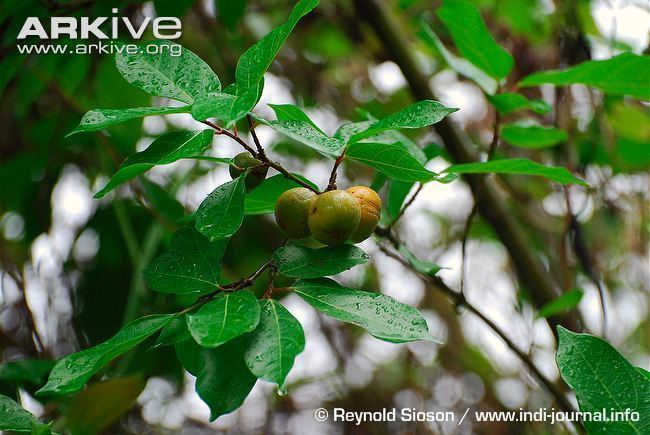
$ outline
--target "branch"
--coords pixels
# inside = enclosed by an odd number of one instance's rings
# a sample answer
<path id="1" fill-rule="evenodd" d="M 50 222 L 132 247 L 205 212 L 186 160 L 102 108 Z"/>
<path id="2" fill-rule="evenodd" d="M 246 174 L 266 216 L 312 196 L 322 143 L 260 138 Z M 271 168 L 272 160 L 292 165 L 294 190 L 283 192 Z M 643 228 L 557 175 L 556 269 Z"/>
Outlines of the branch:
<path id="1" fill-rule="evenodd" d="M 478 317 L 503 340 L 506 345 L 515 353 L 524 364 L 555 399 L 562 409 L 568 412 L 576 412 L 574 408 L 567 400 L 562 391 L 559 390 L 553 382 L 544 376 L 526 352 L 522 350 L 509 338 L 507 334 L 475 306 L 466 300 L 464 294 L 453 290 L 446 285 L 443 280 L 436 276 L 425 275 L 415 270 L 409 262 L 398 254 L 391 251 L 379 243 L 379 249 L 388 256 L 396 260 L 409 269 L 424 281 L 425 283 L 430 285 L 447 296 L 455 306 L 465 308 L 470 312 Z"/>
<path id="2" fill-rule="evenodd" d="M 337 171 L 339 166 L 342 162 L 345 156 L 345 148 L 340 155 L 336 159 L 331 172 L 328 184 L 326 191 L 335 190 L 337 189 L 337 183 L 336 185 L 337 175 Z"/>
<path id="3" fill-rule="evenodd" d="M 508 251 L 523 287 L 528 289 L 536 306 L 540 307 L 555 299 L 558 294 L 556 286 L 540 259 L 532 248 L 532 243 L 504 200 L 494 180 L 486 179 L 484 189 L 478 189 L 480 177 L 468 175 L 465 179 L 471 187 L 480 212 L 491 225 Z M 422 73 L 416 60 L 412 49 L 396 19 L 382 0 L 355 0 L 359 19 L 365 20 L 373 29 L 385 47 L 388 54 L 395 61 L 402 71 L 416 99 L 436 99 L 429 86 L 427 77 Z M 433 127 L 443 140 L 447 149 L 455 162 L 460 163 L 477 162 L 475 147 L 448 119 L 444 119 Z M 549 322 L 555 335 L 558 323 L 572 330 L 578 330 L 574 317 L 566 315 L 550 317 Z"/>
<path id="4" fill-rule="evenodd" d="M 290 172 L 279 163 L 271 160 L 267 157 L 253 129 L 250 130 L 259 152 L 253 148 L 235 132 L 231 132 L 209 121 L 203 121 L 204 124 L 213 128 L 216 135 L 225 135 L 239 143 L 244 149 L 257 158 L 283 175 L 287 178 L 317 194 L 321 193 L 319 190 Z"/>
<path id="5" fill-rule="evenodd" d="M 395 218 L 390 222 L 386 229 L 390 230 L 404 214 L 407 208 L 411 206 L 414 202 L 421 191 L 422 191 L 424 184 L 420 183 L 418 188 L 405 204 L 402 207 Z"/>

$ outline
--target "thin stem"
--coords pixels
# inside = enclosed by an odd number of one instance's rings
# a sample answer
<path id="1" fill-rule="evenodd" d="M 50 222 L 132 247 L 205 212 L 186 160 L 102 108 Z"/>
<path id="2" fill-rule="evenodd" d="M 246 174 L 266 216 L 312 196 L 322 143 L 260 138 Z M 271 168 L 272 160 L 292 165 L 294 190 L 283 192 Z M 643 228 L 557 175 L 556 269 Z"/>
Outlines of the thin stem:
<path id="1" fill-rule="evenodd" d="M 345 154 L 346 150 L 344 149 L 340 155 L 336 159 L 330 174 L 328 185 L 325 191 L 336 190 L 338 185 L 336 184 L 337 176 L 337 171 L 339 166 L 345 158 Z"/>
<path id="2" fill-rule="evenodd" d="M 380 250 L 390 257 L 395 259 L 419 276 L 426 283 L 431 285 L 444 294 L 458 307 L 464 307 L 470 312 L 478 317 L 504 341 L 507 346 L 511 349 L 535 376 L 554 397 L 559 405 L 566 411 L 571 412 L 576 411 L 565 397 L 550 380 L 545 377 L 531 359 L 527 353 L 522 350 L 509 338 L 507 334 L 483 313 L 471 303 L 467 301 L 464 295 L 449 288 L 439 277 L 426 275 L 416 271 L 408 261 L 403 258 L 398 254 L 391 251 L 384 246 L 379 245 Z"/>
<path id="3" fill-rule="evenodd" d="M 460 294 L 464 294 L 466 275 L 467 242 L 474 219 L 478 212 L 478 199 L 474 203 L 474 204 L 466 222 L 461 241 L 461 252 L 462 260 L 461 265 L 460 288 Z M 499 144 L 500 136 L 500 122 L 501 120 L 500 113 L 496 110 L 493 137 L 488 152 L 487 161 L 490 161 L 493 157 Z M 480 177 L 478 183 L 475 198 L 479 196 L 484 186 L 484 177 Z M 500 91 L 497 88 L 497 93 Z"/>
<path id="4" fill-rule="evenodd" d="M 264 148 L 263 148 L 255 131 L 255 127 L 250 113 L 247 118 L 249 125 L 249 130 L 254 142 L 257 149 L 257 157 L 262 160 L 268 160 Z"/>
<path id="5" fill-rule="evenodd" d="M 424 185 L 423 183 L 420 183 L 419 186 L 412 196 L 407 200 L 400 210 L 397 215 L 390 223 L 387 227 L 388 230 L 390 230 L 404 214 L 407 208 L 411 206 L 414 202 L 422 190 Z"/>
<path id="6" fill-rule="evenodd" d="M 220 135 L 224 135 L 234 140 L 252 155 L 256 157 L 267 165 L 273 168 L 287 178 L 304 187 L 307 188 L 317 194 L 321 193 L 318 189 L 291 173 L 280 164 L 269 159 L 264 152 L 260 144 L 258 149 L 262 149 L 262 153 L 259 153 L 237 134 L 229 131 L 209 121 L 203 121 L 203 123 L 215 129 L 215 134 Z M 253 135 L 253 139 L 257 141 L 256 146 L 259 141 L 256 135 Z"/>

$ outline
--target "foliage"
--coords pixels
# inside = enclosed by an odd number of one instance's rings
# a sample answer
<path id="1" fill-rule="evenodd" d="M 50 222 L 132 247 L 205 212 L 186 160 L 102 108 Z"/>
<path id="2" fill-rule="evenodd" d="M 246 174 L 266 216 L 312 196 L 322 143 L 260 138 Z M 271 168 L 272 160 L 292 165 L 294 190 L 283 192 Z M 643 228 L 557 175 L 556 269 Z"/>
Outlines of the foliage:
<path id="1" fill-rule="evenodd" d="M 271 382 L 285 395 L 294 363 L 307 346 L 305 332 L 288 301 L 296 300 L 337 321 L 356 326 L 377 339 L 392 343 L 422 342 L 423 347 L 439 344 L 440 331 L 431 331 L 422 312 L 380 291 L 371 250 L 350 243 L 324 247 L 313 240 L 285 241 L 263 217 L 273 212 L 279 196 L 300 186 L 319 194 L 336 189 L 338 166 L 366 181 L 385 196 L 383 217 L 373 237 L 378 246 L 431 285 L 484 320 L 483 313 L 464 296 L 462 277 L 459 292 L 449 289 L 440 276 L 443 268 L 395 235 L 406 210 L 423 189 L 437 189 L 470 173 L 476 200 L 483 196 L 484 174 L 495 174 L 513 201 L 532 202 L 551 192 L 589 191 L 587 166 L 611 166 L 616 173 L 648 169 L 647 107 L 633 99 L 650 99 L 648 56 L 624 53 L 605 60 L 590 60 L 562 69 L 543 71 L 540 65 L 522 67 L 513 45 L 500 45 L 494 23 L 485 24 L 482 2 L 446 0 L 434 11 L 442 26 L 430 25 L 427 13 L 414 17 L 421 43 L 449 67 L 473 84 L 497 117 L 492 131 L 493 145 L 477 159 L 454 155 L 436 144 L 423 145 L 424 130 L 436 125 L 444 142 L 482 141 L 481 135 L 456 136 L 449 117 L 463 112 L 428 98 L 409 104 L 403 93 L 344 109 L 335 129 L 320 122 L 307 107 L 319 100 L 316 94 L 298 100 L 301 106 L 278 101 L 268 105 L 276 117 L 262 116 L 261 100 L 269 72 L 293 30 L 317 19 L 318 0 L 299 0 L 283 23 L 269 30 L 238 57 L 234 54 L 249 41 L 235 41 L 218 56 L 221 61 L 233 57 L 230 70 L 214 60 L 214 48 L 193 51 L 181 45 L 181 56 L 117 53 L 114 61 L 95 66 L 102 81 L 112 88 L 90 94 L 79 107 L 112 107 L 87 111 L 64 145 L 81 154 L 85 141 L 114 147 L 109 154 L 128 155 L 96 194 L 102 251 L 88 280 L 111 286 L 104 294 L 78 296 L 95 300 L 98 327 L 81 346 L 88 348 L 53 361 L 30 359 L 0 365 L 0 383 L 31 391 L 58 410 L 71 433 L 103 432 L 125 414 L 145 387 L 144 377 L 123 375 L 123 367 L 135 368 L 134 360 L 150 361 L 145 354 L 163 355 L 146 370 L 146 376 L 169 372 L 167 363 L 196 377 L 195 391 L 210 409 L 210 421 L 240 408 L 258 381 Z M 638 410 L 642 421 L 631 423 L 584 423 L 594 433 L 641 433 L 648 428 L 650 387 L 647 373 L 634 367 L 603 339 L 559 328 L 556 360 L 562 377 L 573 391 L 583 412 L 605 408 Z M 191 211 L 179 201 L 178 189 L 194 194 L 191 177 L 231 163 L 231 157 L 212 156 L 215 137 L 231 140 L 268 168 L 278 171 L 250 190 L 245 183 L 251 169 L 215 186 Z M 562 120 L 535 87 L 548 84 L 559 87 L 581 84 L 603 92 L 603 105 L 587 124 L 578 128 Z M 12 210 L 38 193 L 32 182 L 22 185 L 13 179 L 48 177 L 46 159 L 35 152 L 3 163 L 0 181 L 13 187 L 2 193 L 3 209 Z M 53 430 L 7 396 L 0 394 L 0 430 L 49 434 Z M 521 284 L 518 303 L 535 303 L 537 320 L 545 322 L 574 311 L 586 291 L 573 290 L 543 304 Z M 65 75 L 53 60 L 38 66 L 50 75 L 60 74 L 62 83 L 21 82 L 17 113 L 47 87 L 72 96 L 83 84 Z M 573 242 L 581 272 L 574 275 L 599 285 L 601 281 L 582 245 L 578 219 L 569 212 L 564 247 Z M 195 125 L 186 132 L 170 121 L 142 150 L 133 153 L 143 117 L 165 120 L 180 113 Z M 218 18 L 234 34 L 252 2 L 215 1 Z M 59 142 L 58 123 L 44 118 L 22 134 L 42 147 Z M 314 162 L 334 163 L 327 186 L 318 186 L 305 176 L 314 172 L 284 169 L 287 161 L 300 168 Z M 470 234 L 474 209 L 459 240 L 462 247 L 464 277 L 465 246 L 469 235 L 482 239 L 514 237 L 499 227 Z M 548 269 L 562 268 L 541 236 L 522 245 L 549 261 Z M 26 58 L 3 58 L 0 88 L 4 88 Z M 342 37 L 331 27 L 319 48 L 328 53 L 339 53 Z M 496 7 L 488 16 L 497 22 L 516 22 L 517 7 Z M 156 8 L 181 16 L 190 12 L 189 2 L 154 2 Z M 458 228 L 437 215 L 430 217 L 447 243 Z M 261 142 L 255 130 L 265 128 L 282 138 L 272 149 Z M 180 163 L 189 165 L 182 176 L 175 174 L 159 185 L 161 172 Z M 363 264 L 365 276 L 354 283 L 338 275 Z M 519 223 L 557 228 L 557 223 L 524 222 L 530 214 L 512 213 Z M 132 267 L 130 280 L 122 275 L 123 253 L 128 251 Z M 106 172 L 109 166 L 102 158 L 88 165 L 91 172 Z M 325 68 L 322 53 L 308 52 L 309 61 Z M 75 59 L 69 68 L 83 72 L 92 68 Z M 116 72 L 140 93 L 126 91 Z M 141 219 L 132 226 L 125 209 Z M 578 278 L 571 277 L 561 284 L 570 289 Z M 400 5 L 407 13 L 415 2 L 403 1 Z M 606 235 L 610 230 L 594 229 L 588 235 Z M 270 158 L 270 151 L 283 156 L 282 163 Z M 216 72 L 233 80 L 224 86 Z M 25 231 L 35 238 L 39 229 L 28 227 Z M 113 314 L 117 309 L 124 311 L 124 322 Z M 576 149 L 581 164 L 570 161 Z M 66 132 L 75 125 L 65 118 Z M 452 163 L 438 173 L 442 161 Z M 526 262 L 515 257 L 514 268 Z M 161 222 L 151 222 L 145 211 Z M 113 237 L 119 230 L 125 241 Z M 153 41 L 157 47 L 169 41 Z"/>

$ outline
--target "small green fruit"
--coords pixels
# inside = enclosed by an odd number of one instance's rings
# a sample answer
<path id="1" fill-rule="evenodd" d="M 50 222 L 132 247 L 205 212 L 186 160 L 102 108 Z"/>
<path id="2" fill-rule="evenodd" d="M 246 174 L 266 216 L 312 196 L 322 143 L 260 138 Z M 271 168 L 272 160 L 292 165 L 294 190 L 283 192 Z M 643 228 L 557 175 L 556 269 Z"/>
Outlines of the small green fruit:
<path id="1" fill-rule="evenodd" d="M 275 208 L 275 218 L 278 225 L 286 234 L 290 238 L 296 240 L 307 238 L 310 234 L 310 230 L 308 224 L 308 216 L 311 205 L 317 194 L 306 188 L 294 188 L 284 192 L 278 199 Z"/>
<path id="2" fill-rule="evenodd" d="M 373 232 L 380 220 L 382 203 L 381 199 L 377 193 L 371 188 L 364 186 L 354 186 L 345 190 L 356 198 L 361 210 L 361 216 L 359 224 L 351 239 L 354 243 L 358 243 L 368 238 Z"/>
<path id="3" fill-rule="evenodd" d="M 341 244 L 348 240 L 355 232 L 359 224 L 361 216 L 361 210 L 354 196 L 347 192 L 340 190 L 332 190 L 319 195 L 313 200 L 309 213 L 308 223 L 310 231 L 314 238 L 322 243 L 329 245 L 336 245 Z"/>
<path id="4" fill-rule="evenodd" d="M 245 180 L 246 190 L 249 192 L 263 182 L 268 172 L 268 166 L 261 161 L 252 156 L 249 152 L 243 152 L 233 157 L 233 163 L 230 164 L 229 170 L 230 174 L 233 179 L 237 178 L 244 173 L 246 169 L 251 169 Z"/>

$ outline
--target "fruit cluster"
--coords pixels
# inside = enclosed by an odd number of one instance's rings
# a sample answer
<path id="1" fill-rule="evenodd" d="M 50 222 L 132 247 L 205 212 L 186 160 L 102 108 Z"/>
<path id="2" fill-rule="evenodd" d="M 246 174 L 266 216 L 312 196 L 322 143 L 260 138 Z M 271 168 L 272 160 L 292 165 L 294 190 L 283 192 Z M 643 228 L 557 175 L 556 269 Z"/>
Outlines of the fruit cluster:
<path id="1" fill-rule="evenodd" d="M 296 188 L 286 191 L 278 198 L 275 209 L 276 222 L 289 238 L 297 240 L 312 236 L 318 241 L 327 245 L 335 245 L 342 244 L 349 240 L 355 243 L 361 242 L 370 236 L 379 222 L 382 204 L 379 195 L 373 190 L 365 186 L 355 186 L 345 190 L 331 190 L 318 195 L 307 188 Z"/>

